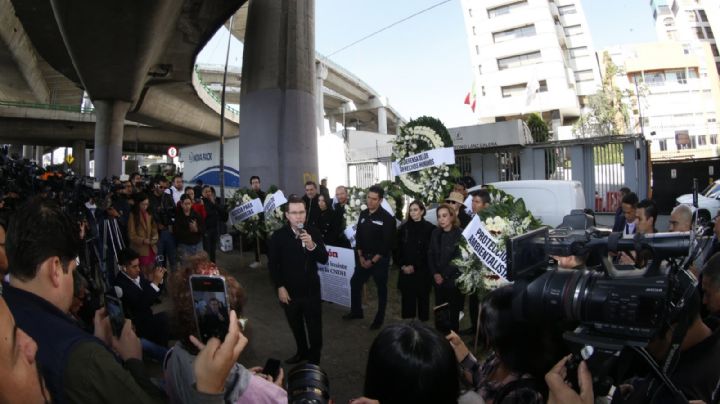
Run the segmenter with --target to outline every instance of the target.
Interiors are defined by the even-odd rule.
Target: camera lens
[[[290,371],[288,378],[288,402],[292,404],[327,404],[329,401],[329,381],[327,375],[319,366],[307,363],[299,365]]]

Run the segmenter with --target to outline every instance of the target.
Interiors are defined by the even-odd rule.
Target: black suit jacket
[[[320,282],[317,264],[326,264],[328,260],[328,254],[319,231],[313,227],[306,228],[316,245],[314,251],[309,251],[302,246],[301,240],[297,238],[288,224],[274,232],[269,242],[268,265],[272,280],[277,288],[285,287],[291,299],[295,297],[320,297]]]
[[[146,337],[152,328],[153,318],[152,306],[159,295],[159,292],[155,291],[150,282],[140,275],[140,282],[142,289],[137,287],[124,273],[119,273],[115,279],[115,286],[120,287],[123,291],[122,301],[125,314],[126,317],[132,319],[134,325],[136,326],[139,336]]]

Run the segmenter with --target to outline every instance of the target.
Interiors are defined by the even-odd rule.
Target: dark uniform
[[[383,324],[387,302],[387,292],[388,270],[396,225],[395,219],[386,211],[381,206],[373,214],[367,209],[361,212],[358,222],[356,236],[356,268],[351,280],[351,309],[350,318],[363,318],[361,299],[362,287],[372,275],[378,292],[378,310],[373,323],[374,328]],[[368,269],[361,267],[358,260],[361,255],[366,259],[371,260],[376,255],[381,255],[380,259]]]
[[[306,228],[316,246],[312,251],[307,250],[290,226],[287,225],[273,233],[269,245],[268,263],[271,276],[276,288],[285,287],[290,298],[289,304],[282,304],[289,324],[296,342],[298,356],[314,364],[319,364],[321,355],[322,340],[321,297],[320,281],[317,264],[326,264],[328,260],[328,254],[319,231],[311,227]],[[305,331],[307,327],[307,338]]]

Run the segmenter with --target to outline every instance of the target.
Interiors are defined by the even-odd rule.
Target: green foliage
[[[428,127],[432,129],[439,135],[440,135],[443,141],[447,145],[452,145],[452,138],[449,132],[444,124],[438,119],[433,117],[427,116],[422,116],[418,118],[413,119],[403,126],[403,128],[411,128],[417,126],[423,126]]]
[[[534,142],[539,143],[545,142],[549,140],[549,130],[547,125],[539,114],[535,113],[531,113],[527,118],[526,123],[527,124]]]
[[[622,144],[617,143],[614,143],[601,146],[595,146],[594,151],[594,164],[623,164],[624,162],[623,148]]]
[[[620,68],[613,63],[608,52],[603,53],[603,60],[605,68],[605,72],[600,89],[588,98],[588,112],[583,114],[573,126],[573,133],[578,137],[605,136],[627,133],[629,124],[629,113],[627,107],[623,101],[624,94],[614,83],[614,77],[622,72]]]
[[[391,199],[394,203],[395,217],[400,221],[404,220],[403,214],[405,194],[401,186],[394,182],[389,180],[380,182],[378,185],[385,191],[385,197],[390,203]]]

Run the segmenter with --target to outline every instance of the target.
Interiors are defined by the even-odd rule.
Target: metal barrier
[[[594,145],[593,150],[595,189],[595,210],[601,212],[615,212],[620,203],[618,190],[625,185],[625,173],[623,149],[623,143],[610,143],[603,145]]]
[[[64,111],[68,112],[85,113],[94,113],[94,108],[88,107],[84,107],[81,105],[47,104],[35,103],[16,101],[12,101],[0,100],[0,106],[27,108],[49,110]]]
[[[572,180],[572,164],[568,148],[563,146],[558,146],[560,147],[544,148],[545,164],[545,179],[552,180]]]

